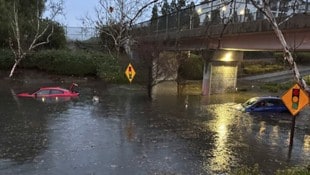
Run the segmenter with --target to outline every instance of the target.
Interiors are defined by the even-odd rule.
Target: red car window
[[[50,91],[50,94],[64,94],[64,91],[54,89]]]
[[[49,95],[49,91],[51,90],[39,90],[36,94],[40,96],[41,95]]]

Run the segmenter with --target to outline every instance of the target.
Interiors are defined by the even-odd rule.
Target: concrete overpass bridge
[[[134,38],[138,41],[135,49],[141,55],[148,53],[146,57],[152,58],[152,76],[153,80],[163,79],[163,77],[156,75],[156,72],[163,72],[167,70],[166,64],[177,63],[177,60],[172,61],[158,58],[161,52],[166,51],[172,51],[176,52],[185,51],[215,51],[204,54],[205,64],[202,87],[204,95],[215,93],[221,93],[231,89],[235,89],[237,85],[237,73],[238,65],[243,58],[243,51],[282,51],[283,47],[280,43],[274,32],[272,27],[266,19],[257,17],[257,12],[255,12],[255,18],[249,18],[249,15],[237,16],[237,20],[223,17],[215,22],[211,20],[199,25],[193,26],[191,17],[186,23],[177,18],[183,15],[175,14],[174,20],[167,17],[162,17],[156,21],[155,25],[150,21],[141,24],[135,30],[136,34]],[[280,25],[281,32],[282,31],[289,46],[292,51],[310,51],[310,14],[305,11],[298,11],[301,13],[295,14],[286,14],[277,18],[280,21],[285,18],[289,19]],[[168,76],[168,80],[176,80],[177,76],[178,64],[174,64],[175,66]],[[169,26],[169,19],[177,22],[177,27],[173,26]],[[165,22],[164,28],[160,30],[160,20]],[[188,26],[183,24],[189,24]]]
[[[166,50],[194,50],[217,49],[228,50],[251,51],[281,51],[283,48],[270,24],[265,18],[261,20],[237,23],[218,24],[207,26],[202,26],[190,29],[172,30],[172,29],[162,32],[139,31],[139,34],[143,34],[143,37],[136,35],[139,43],[144,46],[149,46],[160,45],[161,49]],[[300,51],[310,51],[310,13],[303,13],[301,14],[297,14],[281,24],[280,27],[291,50]]]

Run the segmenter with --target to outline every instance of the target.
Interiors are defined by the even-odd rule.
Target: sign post
[[[290,88],[287,92],[285,92],[281,99],[292,115],[293,116],[292,121],[291,132],[290,137],[289,154],[290,156],[291,152],[293,144],[294,133],[296,116],[309,102],[309,98],[307,93],[302,89],[301,88],[299,84],[295,84],[294,86]]]
[[[132,65],[129,63],[125,71],[126,76],[128,79],[130,83],[131,83],[134,78],[134,77],[136,73]]]

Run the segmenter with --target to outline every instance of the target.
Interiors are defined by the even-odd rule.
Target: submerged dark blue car
[[[288,112],[288,110],[287,108],[279,97],[274,97],[268,96],[270,97],[254,97],[246,101],[245,103],[241,104],[241,110],[245,112]]]

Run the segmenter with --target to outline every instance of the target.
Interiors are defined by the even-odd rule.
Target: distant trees
[[[156,29],[157,31],[158,23],[158,6],[155,4],[153,7],[152,11],[151,22],[151,29],[155,31]]]
[[[170,4],[169,4],[167,0],[163,0],[161,7],[161,17],[158,13],[158,10],[156,11],[157,13],[152,13],[151,21],[152,29],[154,29],[153,25],[156,23],[158,27],[154,28],[160,30],[165,30],[167,27],[172,28],[176,28],[180,29],[187,28],[191,28],[198,27],[200,22],[200,19],[198,14],[195,8],[195,6],[194,2],[189,3],[191,4],[186,4],[186,0],[172,0]],[[157,9],[157,4],[156,7]]]

